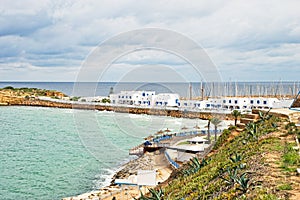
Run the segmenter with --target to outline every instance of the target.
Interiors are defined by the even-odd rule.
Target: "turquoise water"
[[[160,129],[168,128],[177,131],[183,126],[191,127],[197,124],[203,127],[207,123],[200,120],[177,119],[165,117],[127,114],[104,112],[32,107],[0,107],[0,189],[1,199],[57,199],[82,193],[98,188],[107,183],[109,175],[122,163],[129,160],[128,149],[142,142],[144,137],[155,132]]]

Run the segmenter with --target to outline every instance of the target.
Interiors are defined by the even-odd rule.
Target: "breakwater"
[[[169,116],[179,118],[203,119],[206,120],[215,117],[226,120],[232,120],[233,118],[231,114],[217,113],[189,111],[183,111],[175,109],[154,108],[132,107],[122,106],[118,106],[94,104],[87,104],[72,102],[59,102],[51,101],[36,99],[29,99],[18,97],[9,97],[3,98],[3,96],[0,100],[3,104],[10,106],[26,106],[49,107],[59,108],[76,109],[95,110],[104,111],[110,111],[123,113],[140,114],[154,115],[165,116]]]

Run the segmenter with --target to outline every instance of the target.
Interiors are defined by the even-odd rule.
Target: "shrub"
[[[286,183],[284,184],[282,184],[277,187],[278,190],[292,190],[293,189],[291,185],[292,184]]]
[[[10,86],[7,86],[2,89],[12,89],[13,91],[14,87]]]

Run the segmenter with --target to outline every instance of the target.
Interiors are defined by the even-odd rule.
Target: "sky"
[[[0,0],[0,81],[76,81],[82,67],[91,54],[104,42],[125,32],[148,28],[156,28],[170,30],[182,35],[196,42],[207,54],[220,74],[223,81],[298,81],[300,72],[300,1],[288,0],[284,1],[268,0],[237,1],[231,0],[222,1],[216,0],[191,1],[187,0],[158,1],[136,0],[41,0]],[[142,74],[146,77],[159,77],[162,81],[164,76],[170,73],[166,69],[175,70],[177,74],[184,74],[184,79],[190,81],[200,81],[203,77],[196,76],[191,70],[191,65],[180,57],[169,52],[143,50],[122,55],[112,62],[103,81],[119,81],[121,77],[128,76],[132,69],[136,69],[129,80],[141,80]],[[127,42],[114,40],[116,47]],[[174,48],[179,44],[174,43]],[[149,37],[144,39],[154,39]],[[134,43],[134,35],[132,39]],[[167,81],[175,81],[171,79]]]

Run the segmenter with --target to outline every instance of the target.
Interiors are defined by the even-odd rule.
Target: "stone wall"
[[[295,108],[297,107],[298,109],[300,106],[300,94],[294,102],[292,106],[290,107]]]
[[[230,114],[213,114],[205,112],[185,112],[177,110],[154,109],[146,108],[136,108],[119,106],[99,105],[77,104],[55,102],[35,99],[27,99],[19,97],[8,97],[0,96],[0,103],[9,105],[14,106],[28,106],[49,107],[75,109],[95,110],[104,111],[111,111],[123,113],[142,114],[153,115],[168,116],[180,118],[190,118],[207,119],[215,117],[225,120],[233,119]]]

